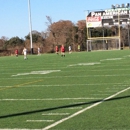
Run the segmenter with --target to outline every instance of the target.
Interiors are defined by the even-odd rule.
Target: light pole
[[[31,54],[33,54],[33,50],[32,41],[32,26],[31,17],[31,13],[30,0],[28,0],[28,5],[29,17],[29,23],[30,35],[30,40],[31,50]]]

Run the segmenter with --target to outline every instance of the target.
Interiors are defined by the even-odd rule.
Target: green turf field
[[[5,130],[13,129],[17,130],[21,129],[54,130],[130,130],[130,84],[130,50],[117,50],[115,51],[108,51],[86,52],[74,52],[71,54],[66,53],[66,57],[61,57],[60,55],[52,54],[42,54],[41,56],[33,55],[29,55],[27,60],[23,60],[23,56],[16,57],[14,56],[8,57],[0,57],[0,129],[7,129]]]

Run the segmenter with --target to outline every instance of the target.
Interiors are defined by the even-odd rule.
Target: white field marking
[[[82,104],[86,102],[70,102],[72,103],[68,103],[71,104]],[[101,99],[101,98],[100,97],[100,99]]]
[[[59,86],[77,86],[78,85],[82,86],[86,85],[84,86],[88,85],[87,86],[100,85],[108,85],[108,84],[112,85],[110,84],[115,85],[113,84],[118,85],[123,85],[125,83],[97,83],[95,84],[65,84],[63,85],[63,84],[49,85],[28,85],[28,87],[37,87],[42,86],[40,87],[44,86],[42,87],[48,87]]]
[[[107,84],[114,85],[123,85],[125,83],[100,83],[96,84],[68,84],[60,85],[61,84],[54,85],[34,85],[22,86],[25,87],[46,87],[59,86],[78,86],[76,85],[85,86],[91,86],[104,85],[109,85]],[[129,85],[129,84],[128,83],[128,85]]]
[[[57,116],[62,115],[69,115],[71,113],[46,113],[48,114],[43,114],[41,115],[46,115],[50,116],[51,115],[55,116],[59,115]]]
[[[91,63],[80,63],[76,64],[68,65],[69,67],[74,66],[87,66],[91,65],[100,64],[100,62],[95,62]]]
[[[40,129],[21,129],[15,128],[13,129],[7,128],[3,129],[0,129],[1,130],[42,130]]]
[[[26,120],[26,122],[54,122],[54,120]]]
[[[47,77],[49,76],[43,78],[46,79],[44,78],[49,79],[54,78],[52,79],[57,78],[70,78],[68,77],[73,78],[79,78],[92,77],[102,77],[107,76],[105,77],[110,77],[115,76],[113,77],[124,76],[130,76],[130,74],[124,74],[120,75],[116,74],[117,75],[90,75],[76,76],[51,76]],[[21,79],[22,80],[26,78],[2,78],[0,79],[5,80],[10,79],[8,80],[12,79],[11,80]],[[28,79],[34,79],[34,77],[28,77]],[[41,79],[41,77],[35,77],[35,79]]]
[[[64,108],[67,109],[82,109],[82,107],[70,107],[68,108]]]
[[[105,70],[100,69],[96,70],[90,70],[93,71],[109,71],[107,70],[112,71],[123,71],[130,70],[130,69],[106,69],[105,67]]]
[[[110,88],[105,88],[108,90],[118,90],[123,89],[125,88],[121,88],[115,87],[117,88],[112,87]],[[122,85],[121,84],[121,86],[122,86]]]
[[[0,88],[2,88],[7,87],[7,88],[12,86],[0,86]]]
[[[116,93],[104,99],[103,100],[93,104],[75,113],[71,115],[56,122],[42,129],[43,130],[47,130],[53,127],[54,127],[59,124],[64,122],[65,121],[70,119],[88,110],[92,108],[97,106],[105,101],[106,101],[124,92],[130,89],[130,87],[127,88]]]
[[[61,70],[46,70],[42,71],[32,71],[28,73],[21,73],[14,75],[11,76],[19,76],[24,75],[37,74],[46,74],[54,72],[59,72]]]
[[[112,60],[122,60],[124,58],[111,58],[109,59],[103,59],[99,61],[101,61]]]
[[[57,100],[55,101],[64,100],[83,100],[96,99],[102,99],[100,98],[49,98],[45,99],[0,99],[0,101],[43,101],[41,100],[46,101],[54,101]]]
[[[90,70],[86,70],[89,71],[101,71],[114,70],[130,70],[130,69],[128,69],[122,68],[124,69],[120,68],[122,69],[108,69],[102,70],[103,69],[96,70],[98,69],[91,70],[93,69]],[[0,73],[4,75],[7,74],[11,75],[13,73],[9,73],[3,72],[5,73]],[[103,65],[101,66],[96,66],[99,67],[104,67],[109,65]],[[91,63],[84,63],[84,65],[89,64],[93,64]],[[77,69],[73,69],[73,73],[75,71],[77,71]],[[65,70],[67,71],[63,71],[66,72],[71,72],[69,70]],[[113,65],[116,66],[122,66],[120,65]],[[124,66],[130,66],[128,65],[121,65]],[[119,62],[122,63],[124,62]],[[79,70],[82,71],[84,70]],[[75,65],[77,65],[76,63]],[[70,64],[69,66],[71,66]],[[38,72],[37,70],[36,72]],[[80,64],[81,64],[81,63],[80,62]],[[80,69],[80,68],[79,67],[79,69]],[[46,70],[45,69],[45,71],[46,71]],[[31,72],[30,71],[30,73],[31,73]]]
[[[108,93],[117,92],[117,90],[107,90],[105,91],[102,92]]]
[[[125,85],[112,85],[117,87],[118,86],[118,87],[121,86],[122,87],[123,86],[127,87],[125,86],[129,86],[129,84],[127,84]]]
[[[105,83],[91,84],[66,84],[62,85],[58,84],[54,85],[48,85],[50,84],[46,85],[28,85],[27,86],[25,85],[20,87],[47,87],[58,86],[56,87],[60,86],[58,87],[65,86],[78,86],[76,85],[85,86],[94,86],[107,85],[121,86],[125,86],[130,85],[129,84],[129,82],[125,82],[125,85],[124,84],[124,83]],[[0,86],[0,88],[2,88],[7,87],[7,88],[12,86]],[[109,89],[114,89],[112,88],[111,88]]]
[[[113,75],[115,74],[111,74],[109,75],[90,75],[76,76],[56,76],[44,77],[45,78],[70,78],[68,77],[73,78],[79,78],[92,77],[102,77],[107,76],[105,77],[110,77],[115,76],[113,77],[124,76],[130,76],[130,74],[124,74],[120,75],[119,73],[119,75],[117,74]],[[34,80],[34,77],[33,78]]]
[[[125,57],[130,57],[130,55],[125,55],[127,56],[122,56]]]
[[[96,91],[100,93],[101,92],[101,93],[108,92],[117,92],[117,90],[119,91],[121,89],[107,89],[102,91]],[[124,88],[123,87],[123,89],[124,89]]]
[[[107,95],[105,96],[110,95],[110,93],[106,94],[102,94],[100,93],[99,94],[90,94],[95,96],[96,95],[96,96],[99,95]]]
[[[77,77],[75,78],[82,77],[80,78],[89,77],[110,77],[115,76],[113,77],[124,76],[130,76],[130,74],[119,74],[121,75],[115,74],[110,74],[108,75],[91,75],[77,76],[61,76],[63,77],[58,76],[54,77],[54,78],[58,77],[56,78],[61,78],[65,77],[63,78],[68,77],[66,78],[70,77],[74,78]],[[51,78],[53,77],[49,77],[47,78]],[[44,78],[45,78],[45,77],[44,76]]]

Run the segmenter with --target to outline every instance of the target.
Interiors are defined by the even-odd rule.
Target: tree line
[[[86,47],[87,33],[86,22],[85,20],[81,20],[76,23],[76,24],[71,21],[67,20],[61,20],[57,22],[52,22],[52,21],[51,17],[47,16],[46,15],[47,20],[46,25],[47,23],[47,31],[45,32],[41,32],[41,33],[35,30],[32,31],[32,37],[33,47],[34,53],[37,53],[37,48],[40,47],[43,54],[44,53],[53,53],[55,50],[55,46],[57,45],[60,47],[63,43],[65,47],[67,51],[68,50],[68,46],[71,45],[73,51],[77,51],[78,48],[76,47],[79,45],[81,46],[81,50],[84,51],[88,48]],[[24,46],[26,46],[27,49],[30,50],[30,36],[29,34],[25,36],[25,39],[21,39],[18,37],[13,37],[9,39],[5,36],[2,36],[0,39],[0,53],[4,52],[6,53],[3,53],[8,55],[7,51],[9,54],[13,54],[15,49],[18,49],[20,53],[21,53]],[[90,29],[91,37],[102,37],[104,34],[104,38],[106,36],[116,36],[120,33],[119,32],[118,26],[114,26],[110,27],[101,27]],[[127,26],[121,26],[121,46],[129,46],[129,26],[125,25]]]

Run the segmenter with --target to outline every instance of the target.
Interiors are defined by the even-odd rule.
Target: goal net
[[[119,38],[115,38],[113,39],[93,39],[89,40],[91,39],[87,40],[86,47],[87,45],[87,51],[102,50],[120,50],[120,39]]]

